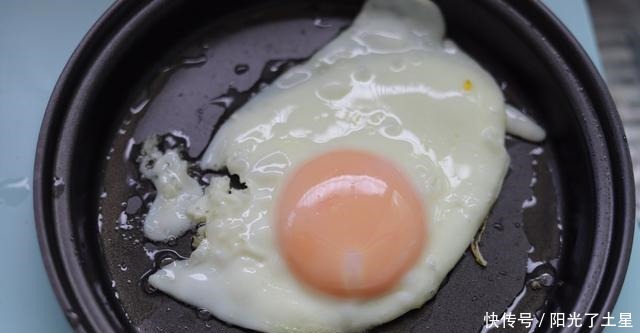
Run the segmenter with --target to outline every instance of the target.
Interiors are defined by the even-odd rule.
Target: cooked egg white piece
[[[546,137],[546,131],[534,122],[526,115],[512,105],[506,104],[505,109],[507,119],[506,126],[507,132],[511,134],[532,142],[538,142],[543,141]]]
[[[189,259],[171,263],[150,276],[149,282],[160,290],[195,307],[207,309],[221,320],[244,327],[267,332],[356,332],[393,319],[429,300],[469,245],[499,193],[510,160],[504,146],[506,118],[504,96],[492,77],[451,41],[444,38],[444,21],[436,5],[426,0],[369,0],[351,26],[302,65],[292,68],[233,114],[217,133],[200,163],[202,168],[217,170],[225,167],[246,185],[246,189],[230,189],[228,177],[215,177],[204,192],[185,173],[186,167],[172,150],[161,155],[150,143],[143,148],[156,163],[150,169],[141,164],[142,173],[153,180],[159,194],[145,223],[145,234],[158,241],[187,229],[195,223],[207,222],[199,231],[198,246]],[[292,194],[292,186],[305,183],[317,173],[304,171],[312,166],[320,170],[364,170],[361,175],[338,173],[328,191],[360,191],[343,202],[360,202],[361,196],[389,195],[390,211],[405,204],[415,214],[408,218],[400,209],[393,214],[419,232],[406,233],[399,239],[416,251],[397,259],[405,262],[392,272],[396,259],[383,258],[368,271],[364,264],[372,260],[356,246],[350,253],[348,242],[372,231],[365,228],[333,233],[334,237],[345,237],[345,270],[309,272],[328,263],[308,249],[287,241],[289,228],[297,213],[284,203]],[[392,275],[381,283],[364,271]],[[383,241],[394,244],[394,229],[381,229],[393,239]],[[302,198],[299,204],[313,206],[317,200]],[[357,167],[345,162],[356,154]],[[340,219],[340,215],[326,215],[329,208],[315,212]],[[378,283],[369,290],[363,281]],[[388,244],[394,252],[403,250]],[[529,137],[540,138],[540,131]],[[329,281],[335,272],[339,278]]]
[[[157,137],[152,137],[143,144],[142,155],[140,161],[140,170],[142,175],[153,182],[156,192],[156,196],[144,222],[144,232],[146,237],[155,241],[165,241],[178,237],[194,226],[194,221],[187,216],[187,208],[202,196],[203,191],[198,182],[187,174],[188,163],[182,159],[176,150],[169,150],[163,153],[157,148],[159,142]]]

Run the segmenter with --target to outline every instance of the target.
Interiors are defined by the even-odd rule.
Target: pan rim
[[[81,300],[85,296],[80,288],[86,290],[90,288],[87,281],[74,281],[75,286],[68,283],[70,276],[82,274],[82,264],[76,256],[65,257],[60,247],[64,227],[57,224],[54,212],[52,180],[57,159],[56,153],[65,123],[72,112],[68,106],[74,101],[79,87],[84,84],[83,77],[116,34],[126,27],[140,14],[164,2],[136,2],[118,0],[102,16],[89,31],[69,60],[57,82],[46,109],[38,138],[33,180],[33,197],[36,228],[43,261],[56,296],[68,319],[77,332],[116,330],[118,318],[106,314],[99,309],[105,306],[97,298]],[[540,2],[525,2],[514,0],[485,1],[493,10],[514,15],[523,22],[536,21],[535,25],[523,29],[545,28],[538,33],[547,38],[542,47],[551,47],[565,63],[569,65],[577,80],[584,84],[584,98],[593,105],[593,116],[599,121],[608,153],[613,207],[611,211],[613,224],[608,222],[606,255],[601,256],[598,264],[593,257],[589,270],[601,263],[603,268],[596,276],[590,275],[596,282],[596,292],[589,295],[582,294],[575,304],[581,304],[587,309],[595,307],[604,312],[612,310],[622,288],[630,256],[634,229],[634,191],[631,161],[620,119],[604,81],[586,53],[564,25]],[[606,287],[602,285],[603,276],[611,276],[611,285]],[[617,255],[617,260],[609,260],[611,252]]]
[[[583,83],[583,94],[593,105],[592,111],[598,120],[607,146],[611,182],[613,199],[612,222],[608,227],[607,254],[602,256],[605,268],[600,272],[596,285],[597,291],[589,295],[582,293],[575,304],[587,304],[587,309],[598,307],[601,315],[613,309],[623,286],[630,258],[635,227],[635,186],[631,159],[623,126],[615,105],[605,82],[589,56],[569,30],[552,11],[541,2],[525,2],[509,0],[500,0],[502,7],[507,3],[517,9],[519,14],[526,13],[540,21],[536,26],[547,27],[546,31],[542,31],[541,37],[547,39],[560,54],[559,59],[569,59],[566,65],[571,66],[578,82]],[[604,330],[601,325],[603,318],[599,315],[594,323],[595,327],[592,331],[597,332]],[[615,260],[611,260],[612,245],[617,245],[619,257]],[[593,274],[593,269],[598,267],[600,263],[595,262],[595,257],[591,257],[589,272]],[[602,283],[605,276],[611,276],[612,284],[608,290]],[[624,236],[615,244],[614,236],[621,234]],[[553,29],[553,34],[547,31]]]

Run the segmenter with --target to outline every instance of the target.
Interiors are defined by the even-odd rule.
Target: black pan
[[[145,278],[157,265],[191,253],[189,235],[171,244],[155,244],[145,240],[139,227],[147,205],[153,198],[153,187],[138,177],[135,159],[137,144],[152,134],[165,134],[164,145],[183,145],[186,158],[197,158],[224,119],[264,84],[269,82],[288,67],[308,57],[348,25],[361,6],[361,1],[260,1],[157,0],[116,2],[90,31],[68,63],[52,95],[41,130],[36,157],[34,203],[42,253],[53,287],[71,324],[79,332],[143,331],[240,332],[244,330],[218,321],[209,314],[179,302],[147,286]],[[621,124],[604,83],[578,43],[545,7],[536,1],[507,0],[447,0],[438,2],[446,18],[449,36],[493,74],[502,85],[509,102],[523,109],[544,126],[549,136],[542,146],[509,137],[506,142],[512,163],[500,196],[491,212],[480,248],[490,265],[482,269],[467,251],[432,301],[371,332],[477,332],[482,328],[486,312],[533,313],[538,331],[576,332],[577,328],[549,329],[552,312],[605,313],[613,308],[624,278],[632,241],[634,196],[631,166]],[[518,324],[512,331],[528,331]],[[536,206],[522,205],[535,199]],[[598,332],[602,317],[595,321]]]

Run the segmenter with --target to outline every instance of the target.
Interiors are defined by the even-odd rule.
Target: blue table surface
[[[56,81],[65,63],[85,33],[112,2],[105,0],[5,0],[0,3],[0,153],[0,215],[3,228],[0,234],[0,253],[5,254],[0,271],[0,332],[71,332],[70,327],[56,301],[41,261],[34,225],[31,192],[32,169],[37,136],[46,104]],[[581,42],[596,64],[600,64],[588,10],[583,0],[546,0],[547,5],[559,16]],[[627,279],[614,313],[631,312],[640,308],[640,281]],[[627,277],[640,275],[640,232],[636,232],[632,261]],[[607,333],[623,331],[622,328],[608,329]]]

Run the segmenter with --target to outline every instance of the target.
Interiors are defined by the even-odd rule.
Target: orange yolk
[[[389,161],[378,156],[360,151],[342,150],[325,153],[305,163],[290,176],[280,195],[277,213],[277,229],[278,244],[288,266],[295,276],[308,286],[337,297],[362,298],[374,297],[390,290],[413,265],[422,253],[426,236],[426,222],[424,210],[418,194],[402,172]]]

